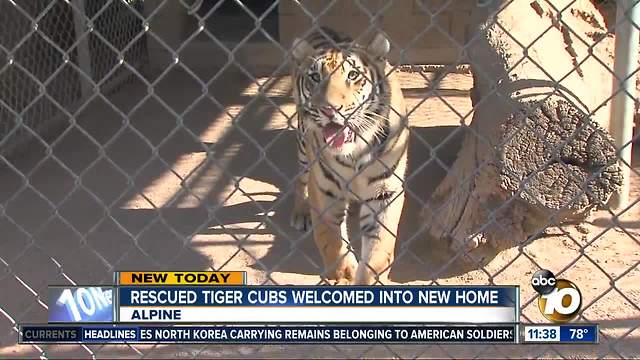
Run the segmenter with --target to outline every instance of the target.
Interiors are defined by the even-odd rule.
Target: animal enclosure
[[[111,0],[0,1],[0,357],[220,357],[410,357],[431,358],[586,357],[629,358],[640,353],[640,168],[637,138],[632,163],[623,162],[608,128],[612,94],[615,32],[625,21],[610,11],[614,1],[459,1],[447,0],[345,1],[129,1]],[[144,345],[40,346],[17,345],[19,323],[46,322],[48,284],[110,284],[115,270],[247,270],[249,284],[325,284],[322,261],[309,231],[300,233],[289,225],[295,179],[301,175],[296,156],[296,113],[289,70],[292,40],[308,33],[325,24],[364,43],[380,30],[389,36],[392,48],[389,58],[400,81],[409,114],[410,137],[404,201],[392,266],[379,277],[380,284],[520,284],[522,322],[543,322],[529,279],[541,267],[576,283],[582,289],[583,311],[578,321],[601,324],[600,344],[591,346],[321,345],[282,346],[224,345],[152,346]],[[630,202],[615,210],[607,202],[624,173],[631,181]],[[561,112],[560,100],[576,105],[579,110]],[[504,60],[504,68],[496,69],[494,59]],[[362,244],[352,243],[357,255]]]

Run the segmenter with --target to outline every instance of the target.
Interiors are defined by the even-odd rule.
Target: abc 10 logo
[[[582,304],[582,298],[579,288],[572,282],[565,279],[556,279],[553,273],[548,270],[543,269],[536,272],[531,279],[531,284],[535,291],[539,293],[538,302],[538,306],[540,311],[545,318],[556,323],[562,323],[567,322],[575,318],[579,312]]]

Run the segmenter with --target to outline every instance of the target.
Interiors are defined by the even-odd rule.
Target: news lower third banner
[[[255,286],[246,284],[246,273],[241,271],[158,272],[133,271],[115,273],[113,285],[53,286],[49,288],[49,324],[20,325],[20,343],[356,343],[518,343],[521,338],[523,343],[598,343],[598,324],[575,324],[565,323],[520,325],[519,286]]]
[[[246,273],[237,271],[225,272],[137,272],[116,272],[113,285],[51,286],[49,296],[49,324],[21,326],[20,341],[24,343],[330,343],[487,343],[513,343],[519,341],[519,288],[514,286],[246,286]]]
[[[387,343],[491,343],[513,344],[518,342],[517,324],[495,325],[362,325],[358,326],[334,325],[311,326],[307,325],[251,326],[230,325],[224,326],[207,325],[199,326],[168,326],[94,325],[24,325],[20,327],[20,343],[92,343],[96,344],[115,343],[172,343],[242,344],[307,343],[337,344],[344,343],[354,344]]]
[[[243,275],[198,272],[194,273],[119,273],[116,282],[136,285],[92,286],[51,286],[49,297],[49,323],[64,323],[126,322],[135,323],[397,323],[517,323],[519,318],[519,290],[517,286],[471,286],[463,287],[441,286],[263,286],[203,286],[212,281],[216,284],[244,279]],[[193,286],[175,285],[184,281],[191,282]],[[159,285],[164,281],[171,285]],[[153,283],[143,287],[141,283]]]
[[[143,323],[157,322],[188,323],[410,323],[516,323],[519,319],[519,292],[517,286],[486,286],[464,287],[434,286],[379,286],[375,287],[359,286],[344,287],[340,286],[219,286],[213,287],[191,286],[119,286],[117,315],[120,322]]]

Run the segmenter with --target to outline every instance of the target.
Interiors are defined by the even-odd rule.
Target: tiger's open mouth
[[[355,139],[355,134],[352,129],[348,126],[342,126],[334,123],[330,123],[325,126],[322,129],[323,136],[326,143],[337,149],[341,148],[345,143],[353,142]]]

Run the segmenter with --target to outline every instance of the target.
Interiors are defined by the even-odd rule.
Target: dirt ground
[[[202,270],[206,269],[247,270],[249,284],[318,284],[321,261],[311,238],[295,231],[288,224],[293,179],[297,172],[295,135],[286,118],[294,113],[288,76],[268,83],[261,77],[257,84],[239,71],[227,70],[206,88],[215,101],[203,95],[203,89],[193,76],[176,66],[156,84],[153,98],[141,83],[135,83],[106,98],[116,106],[108,105],[103,98],[95,98],[77,115],[77,127],[68,131],[51,147],[54,158],[44,158],[44,146],[36,144],[25,154],[0,169],[0,228],[0,257],[9,263],[0,265],[0,357],[38,357],[43,349],[48,357],[141,357],[356,357],[545,357],[609,357],[638,358],[640,354],[640,238],[640,205],[636,204],[616,220],[606,211],[596,212],[585,225],[550,226],[545,234],[521,247],[485,255],[485,267],[471,267],[449,262],[450,256],[439,243],[424,237],[419,211],[454,159],[472,112],[468,91],[472,84],[471,74],[450,73],[433,89],[427,79],[435,74],[400,73],[411,114],[412,134],[407,194],[396,246],[396,260],[390,272],[390,284],[520,284],[523,322],[543,322],[529,280],[538,265],[576,283],[583,293],[583,321],[600,323],[602,332],[599,346],[323,346],[319,345],[289,346],[48,346],[43,348],[16,345],[15,323],[46,322],[46,286],[52,284],[111,284],[113,270]],[[640,202],[640,179],[634,174],[632,200]],[[636,151],[634,170],[640,171],[640,154]],[[214,73],[196,75],[209,79]]]

